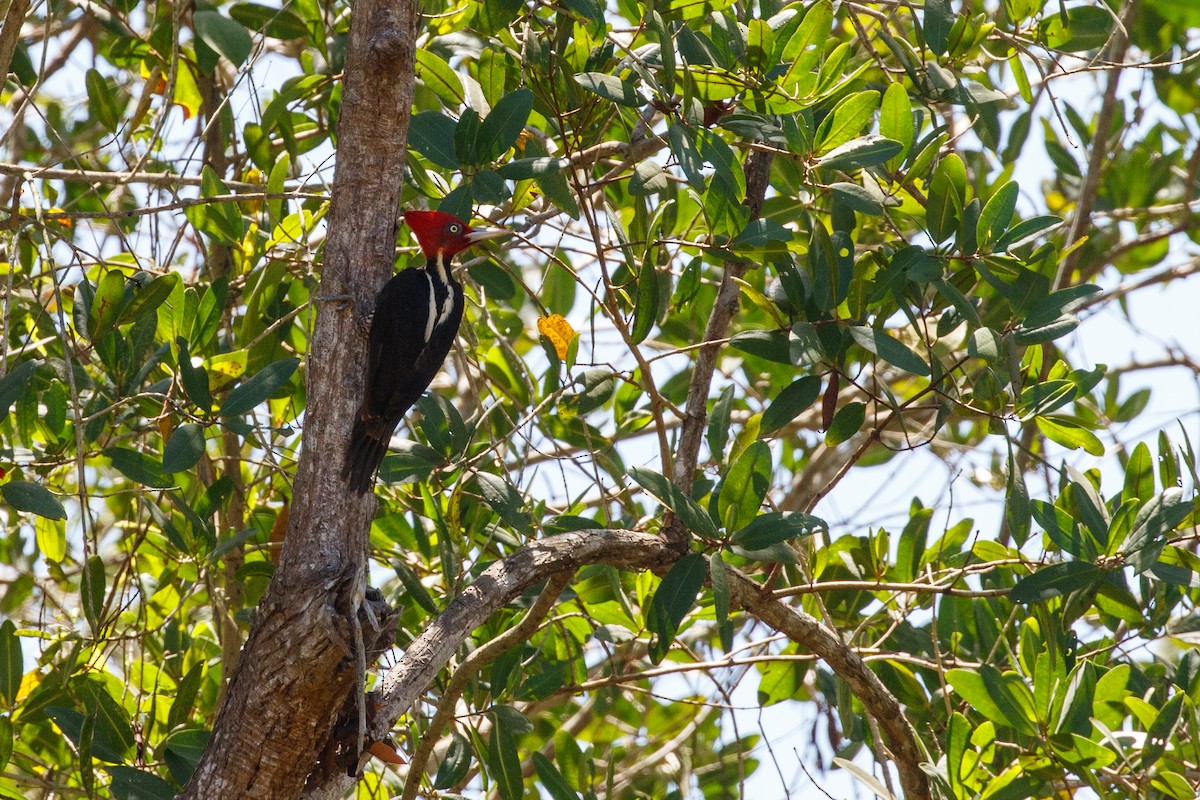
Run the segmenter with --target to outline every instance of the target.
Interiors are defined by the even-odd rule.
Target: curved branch
[[[731,600],[762,621],[820,657],[850,688],[882,730],[900,776],[906,800],[930,800],[931,796],[927,779],[920,765],[930,759],[919,743],[916,733],[905,717],[903,707],[857,654],[833,632],[813,617],[796,608],[786,605],[734,570],[729,569]]]
[[[518,624],[471,652],[454,673],[442,696],[436,713],[422,736],[418,749],[411,758],[401,800],[415,800],[419,788],[420,776],[425,773],[426,765],[441,734],[453,715],[458,700],[472,678],[484,667],[510,648],[533,635],[570,581],[571,574],[563,572],[553,575],[538,598]]]
[[[663,537],[630,530],[589,529],[564,533],[530,543],[513,554],[490,565],[415,639],[398,663],[388,672],[381,683],[372,734],[381,737],[391,730],[397,719],[413,705],[460,644],[494,612],[528,589],[560,571],[573,571],[587,564],[604,563],[613,566],[644,569],[671,564],[680,555]]]
[[[488,567],[425,629],[381,682],[370,734],[375,740],[385,737],[402,714],[411,709],[461,643],[494,612],[513,600],[528,588],[560,573],[572,572],[585,565],[599,563],[634,569],[660,568],[674,562],[680,554],[664,537],[630,530],[591,529],[560,534],[533,542]],[[927,800],[931,796],[920,764],[928,759],[903,713],[903,708],[861,658],[832,631],[812,617],[779,601],[748,579],[730,569],[731,601],[820,657],[847,684],[878,723],[894,759],[908,800]],[[335,797],[354,781],[347,777],[328,783],[321,796]]]
[[[400,717],[414,705],[462,642],[492,614],[531,587],[558,573],[572,572],[585,565],[600,563],[635,569],[665,567],[679,558],[681,552],[663,537],[630,530],[589,529],[564,533],[533,542],[487,567],[480,575],[446,606],[442,612],[412,643],[398,662],[388,671],[374,694],[376,711],[368,733],[371,739],[384,739]],[[304,796],[310,800],[342,797],[355,781],[353,777],[340,774]]]

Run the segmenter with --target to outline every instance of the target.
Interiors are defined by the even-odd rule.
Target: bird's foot
[[[314,298],[314,302],[342,303],[352,305],[354,313],[353,319],[357,332],[366,339],[369,335],[374,313],[374,308],[368,308],[358,302],[352,294],[341,294],[339,295],[321,295]]]

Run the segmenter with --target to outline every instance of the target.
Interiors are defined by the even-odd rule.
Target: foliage
[[[533,540],[583,528],[661,529],[666,508],[692,531],[691,552],[662,574],[587,566],[533,635],[492,660],[471,681],[426,785],[442,792],[484,788],[510,800],[536,786],[547,797],[737,797],[789,755],[763,746],[778,731],[734,729],[725,710],[740,684],[765,705],[792,703],[814,721],[803,763],[889,780],[877,728],[838,676],[730,601],[733,569],[840,632],[900,702],[927,750],[936,797],[1048,797],[1088,786],[1099,797],[1193,798],[1198,776],[1196,456],[1187,428],[1170,426],[1139,442],[1149,390],[1123,391],[1124,365],[1083,359],[1070,345],[1079,320],[1194,270],[1198,61],[1185,48],[1200,12],[1166,0],[1114,7],[1021,0],[926,4],[595,0],[426,4],[403,207],[429,206],[514,226],[519,240],[467,264],[469,307],[456,355],[383,465],[371,542],[375,581],[402,610],[398,644],[403,648],[485,565]],[[269,579],[286,522],[310,365],[333,355],[308,350],[319,269],[350,8],[301,0],[284,4],[34,6],[4,89],[6,116],[4,323],[0,360],[0,581],[0,794],[170,797],[192,772],[212,726],[223,680]],[[851,473],[921,454],[978,465],[1001,510],[979,521],[914,498],[902,520],[827,522],[821,500]],[[736,288],[737,313],[720,339],[715,382],[697,381],[706,329],[723,284]],[[709,421],[695,474],[675,477],[690,391],[699,385]],[[461,653],[496,638],[521,616],[534,592],[480,627]],[[397,773],[374,766],[362,792],[399,793]],[[751,153],[769,164],[769,191],[756,199]],[[1112,88],[1096,105],[1073,97],[1093,81]],[[559,313],[580,333],[565,347],[562,326],[537,323]],[[403,723],[412,746],[427,724],[417,712]],[[398,267],[415,258],[414,242],[400,232]],[[1173,353],[1174,364],[1198,373],[1195,351]]]

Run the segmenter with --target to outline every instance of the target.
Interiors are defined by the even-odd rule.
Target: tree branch
[[[741,289],[737,282],[753,265],[748,262],[727,262],[715,302],[705,329],[702,346],[698,352],[688,391],[685,413],[673,474],[673,483],[685,492],[690,492],[707,419],[707,402],[722,340],[737,309]],[[745,204],[751,208],[750,220],[757,219],[764,199],[774,155],[761,150],[753,150],[746,161],[747,193]]]
[[[436,713],[423,734],[418,748],[411,760],[401,800],[415,800],[419,787],[421,776],[442,732],[454,714],[457,702],[471,680],[480,670],[514,645],[532,636],[571,580],[571,573],[561,572],[551,576],[546,587],[518,624],[471,652],[454,673],[440,699]]]
[[[928,800],[932,797],[926,776],[919,765],[930,759],[919,743],[916,733],[905,718],[903,707],[857,654],[833,632],[805,612],[782,603],[736,571],[729,568],[731,601],[818,656],[847,684],[882,730],[898,771],[906,800]]]
[[[462,642],[492,614],[531,587],[558,573],[571,573],[585,565],[599,563],[634,569],[644,569],[666,566],[678,558],[678,551],[664,537],[630,530],[591,529],[564,533],[533,542],[487,567],[478,577],[450,602],[438,617],[413,641],[397,664],[386,674],[375,694],[375,711],[368,737],[377,740],[386,737],[401,715],[413,706]],[[355,781],[351,776],[337,775],[318,790],[305,795],[310,800],[342,797]]]

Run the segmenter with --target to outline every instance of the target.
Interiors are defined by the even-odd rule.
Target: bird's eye
[[[459,235],[462,231],[462,226],[457,223],[451,223],[448,227],[448,231],[453,235]]]

